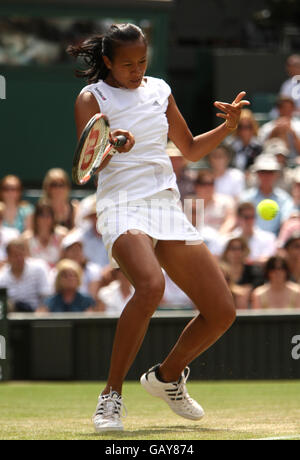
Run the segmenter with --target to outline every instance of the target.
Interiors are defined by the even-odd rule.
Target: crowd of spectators
[[[40,65],[42,66],[68,62],[69,57],[65,50],[70,43],[75,43],[91,35],[96,31],[103,33],[108,26],[115,22],[113,18],[94,17],[93,19],[88,18],[62,17],[26,16],[20,15],[6,16],[0,15],[0,65]],[[152,25],[151,21],[141,19],[141,23],[151,43]]]
[[[217,259],[234,298],[237,308],[292,308],[299,307],[300,291],[300,134],[300,93],[299,89],[300,77],[300,56],[292,55],[287,59],[286,68],[289,77],[279,90],[276,106],[270,113],[269,121],[259,125],[254,113],[249,109],[243,110],[236,131],[229,137],[203,161],[198,164],[189,164],[181,157],[181,161],[176,158],[175,147],[170,145],[171,156],[183,201],[192,198],[195,202],[192,206],[191,220],[199,229],[206,244]],[[256,212],[257,205],[264,199],[273,199],[279,206],[279,211],[275,218],[269,221],[262,219]],[[204,201],[202,207],[195,204],[198,198]],[[199,220],[199,209],[202,209],[203,218]]]
[[[282,85],[274,117],[260,127],[250,109],[243,110],[236,131],[199,163],[189,163],[170,141],[167,150],[176,175],[184,210],[188,210],[188,217],[201,233],[204,241],[218,262],[238,309],[300,308],[300,124],[299,105],[291,88],[291,76],[287,83]],[[81,201],[71,199],[72,185],[66,171],[53,167],[43,178],[41,198],[35,204],[25,200],[20,178],[12,174],[3,177],[0,183],[0,286],[7,289],[10,312],[104,312],[118,316],[133,293],[133,287],[121,271],[111,267],[101,236],[97,231],[96,194],[92,192]],[[164,271],[166,287],[159,309],[196,308]],[[267,221],[257,215],[256,208],[260,201],[268,198],[277,202],[280,210],[274,219]],[[300,57],[292,56],[288,61],[288,67],[300,63]],[[288,94],[281,93],[283,88],[288,88]]]

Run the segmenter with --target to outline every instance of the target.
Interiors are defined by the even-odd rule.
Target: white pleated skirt
[[[176,240],[185,241],[191,244],[201,244],[203,241],[200,234],[197,230],[190,222],[184,212],[175,192],[171,190],[164,190],[145,198],[118,204],[105,208],[99,213],[97,221],[97,228],[103,239],[112,267],[117,268],[118,264],[112,256],[112,247],[118,237],[125,233],[135,234],[142,232],[146,234],[152,238],[154,248],[158,240]]]

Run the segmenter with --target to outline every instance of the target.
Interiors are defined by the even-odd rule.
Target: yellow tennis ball
[[[271,220],[275,218],[279,210],[279,207],[277,203],[273,200],[269,199],[265,199],[260,202],[257,206],[257,212],[262,219],[267,220]]]

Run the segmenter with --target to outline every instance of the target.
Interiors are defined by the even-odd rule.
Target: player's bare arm
[[[189,161],[198,161],[204,157],[217,147],[228,135],[236,129],[243,106],[250,104],[248,100],[243,100],[246,94],[243,90],[236,97],[232,104],[221,102],[214,102],[215,107],[222,111],[217,113],[216,116],[225,119],[225,123],[210,131],[194,137],[189,129],[185,120],[180,112],[173,96],[169,96],[169,103],[167,111],[167,116],[169,124],[169,137]]]
[[[86,93],[79,94],[76,100],[75,105],[75,119],[77,134],[77,138],[79,139],[82,133],[84,128],[88,122],[94,115],[100,111],[99,105],[92,93],[88,92],[84,92]]]

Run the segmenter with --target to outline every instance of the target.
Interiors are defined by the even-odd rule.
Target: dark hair
[[[214,174],[212,170],[212,169],[207,168],[203,168],[198,171],[197,177],[195,181],[196,184],[200,185],[206,182],[206,177],[211,177],[213,180],[214,182]]]
[[[38,231],[37,224],[37,219],[41,214],[42,216],[45,212],[47,213],[51,216],[52,220],[51,233],[53,233],[55,228],[55,217],[53,209],[47,200],[43,199],[41,199],[36,203],[35,210],[33,217],[33,229],[34,235],[37,235]]]
[[[113,59],[115,50],[119,45],[126,43],[134,42],[141,39],[146,45],[147,41],[146,38],[141,29],[133,24],[128,23],[124,24],[113,24],[104,35],[94,35],[87,39],[82,43],[78,45],[72,45],[67,48],[67,52],[74,57],[82,57],[84,62],[89,67],[85,70],[76,70],[76,76],[80,78],[86,78],[89,84],[95,83],[100,79],[106,79],[109,71],[103,60],[103,56],[107,56],[111,60]]]
[[[271,256],[267,261],[265,265],[264,272],[264,276],[266,280],[269,280],[269,272],[274,269],[278,268],[278,266],[284,270],[286,274],[286,278],[288,281],[290,273],[289,268],[287,262],[285,258],[281,256]]]
[[[241,216],[243,213],[243,212],[248,210],[256,212],[255,211],[255,206],[250,202],[243,202],[238,205],[236,212],[237,216]]]
[[[293,242],[300,239],[300,232],[298,231],[294,231],[288,238],[285,243],[284,245],[284,249],[288,249]]]
[[[227,255],[233,242],[238,241],[236,242],[240,242],[242,249],[243,252],[246,258],[249,254],[250,250],[246,239],[241,236],[233,236],[229,238],[224,249],[223,248],[223,253],[221,257],[221,260],[226,262],[227,260]]]

